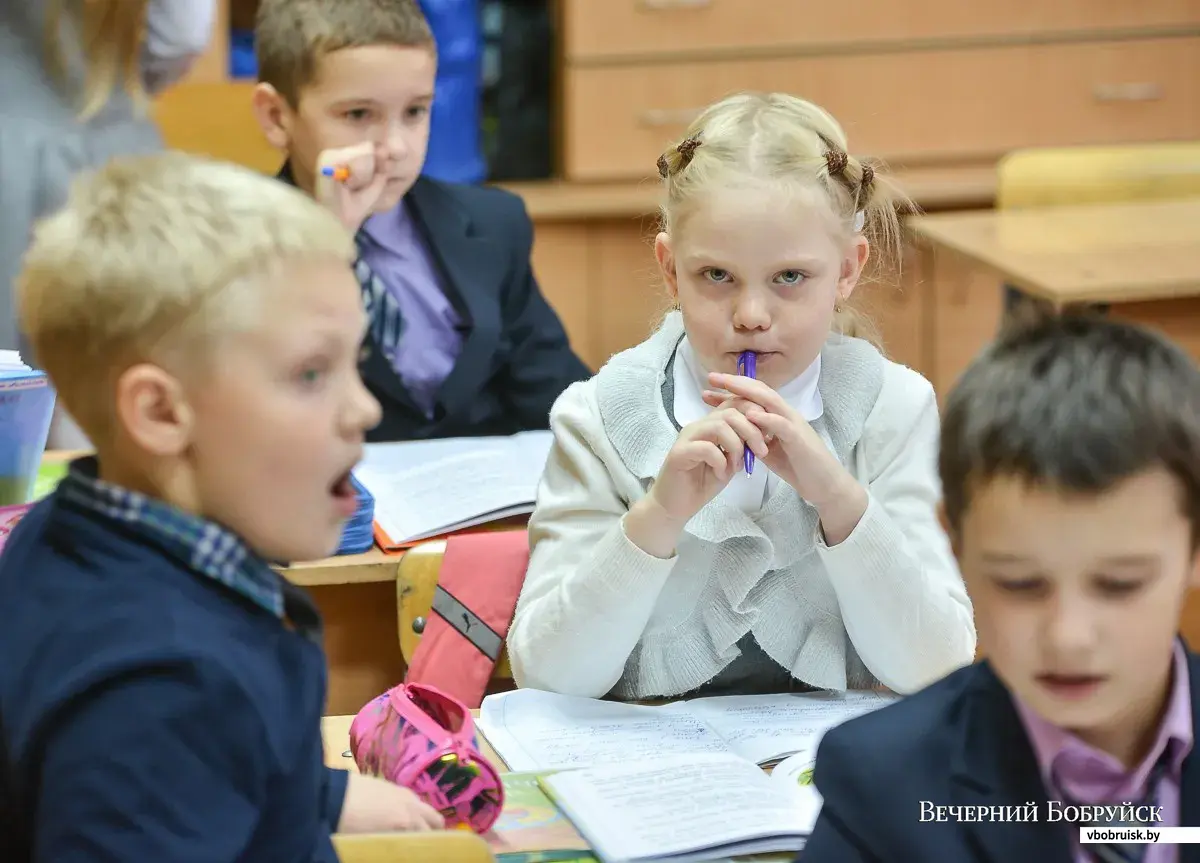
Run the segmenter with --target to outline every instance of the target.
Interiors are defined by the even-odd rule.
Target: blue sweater
[[[84,506],[61,489],[34,508],[12,534],[0,560],[0,861],[165,861],[191,863],[336,861],[330,835],[340,816],[348,773],[324,767],[320,722],[326,687],[325,657],[319,642],[232,583],[226,584],[128,516],[128,510]]]

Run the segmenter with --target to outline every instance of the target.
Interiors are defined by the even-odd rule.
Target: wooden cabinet
[[[879,157],[896,167],[994,161],[1008,151],[1022,147],[1200,138],[1200,0],[1156,0],[1135,4],[1120,0],[1067,0],[1049,5],[1029,0],[999,4],[971,4],[950,0],[865,0],[859,4],[806,4],[801,17],[793,5],[770,0],[625,0],[602,4],[585,0],[566,0],[563,9],[562,165],[565,178],[578,182],[652,177],[657,156],[709,104],[737,91],[784,91],[803,96],[830,110],[846,129],[854,152]]]
[[[653,220],[648,217],[626,216],[617,218],[542,222],[537,225],[533,262],[535,274],[546,297],[560,317],[577,352],[592,369],[598,369],[613,354],[639,343],[648,336],[669,306],[653,251]]]
[[[600,219],[590,218],[543,219],[537,223],[533,267],[545,294],[558,313],[578,354],[594,369],[599,369],[612,355],[644,341],[670,307],[653,251],[655,219],[648,215],[624,215]],[[992,339],[1000,321],[1004,295],[999,281],[957,265],[952,257],[930,255],[905,241],[900,272],[875,275],[862,280],[852,302],[878,330],[887,356],[926,375],[941,395],[950,387],[977,352]]]
[[[1136,3],[1125,0],[1009,0],[1003,3],[974,3],[957,0],[860,0],[852,3],[798,3],[777,0],[563,0],[563,54],[572,65],[599,65],[631,60],[740,54],[830,51],[865,53],[878,46],[909,43],[914,49],[931,40],[993,40],[1066,39],[1108,34],[1150,34],[1163,29],[1183,29],[1200,25],[1200,3],[1195,0],[1146,0]]]
[[[565,171],[572,180],[588,181],[650,176],[666,142],[678,138],[705,106],[737,90],[777,90],[801,94],[828,109],[844,127],[854,152],[873,155],[895,166],[963,161],[992,161],[1018,147],[1200,138],[1200,36],[1127,42],[1094,42],[1064,45],[1025,45],[966,50],[657,64],[580,68],[566,77],[564,107]]]

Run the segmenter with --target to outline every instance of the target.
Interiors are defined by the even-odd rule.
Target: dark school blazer
[[[910,863],[914,861],[1012,863],[1072,863],[1071,838],[1079,828],[1070,822],[1048,820],[1048,798],[1034,753],[1009,692],[985,660],[960,670],[898,703],[850,721],[826,733],[819,747],[813,779],[824,800],[820,817],[799,859],[804,863]],[[1194,748],[1183,763],[1180,808],[1180,825],[1200,825],[1200,756]],[[958,820],[952,815],[941,821],[929,806],[987,807],[987,812],[1022,810],[1031,802],[1037,806],[1037,820]],[[1200,714],[1200,657],[1188,650],[1193,718]],[[1200,844],[1177,845],[1180,863],[1200,863]],[[921,821],[923,801],[927,820]]]
[[[522,200],[512,193],[492,187],[451,184],[421,176],[404,198],[427,245],[443,289],[463,320],[463,345],[456,363],[437,394],[432,419],[419,409],[388,360],[370,344],[359,367],[365,384],[382,406],[382,422],[366,436],[372,442],[505,434],[548,428],[550,406],[571,383],[589,378],[593,372],[574,354],[560,320],[542,295],[530,265],[533,229]],[[291,168],[286,163],[277,178],[292,184]]]

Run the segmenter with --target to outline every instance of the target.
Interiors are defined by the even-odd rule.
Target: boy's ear
[[[193,413],[180,381],[157,365],[142,363],[129,368],[118,378],[115,389],[115,401],[117,417],[124,434],[143,451],[157,457],[178,456],[190,446],[193,427]]]
[[[284,97],[270,84],[260,82],[255,87],[252,94],[252,107],[254,115],[268,142],[277,149],[286,150],[290,144],[291,132],[291,109]]]
[[[837,287],[838,297],[843,302],[848,300],[858,284],[865,266],[869,257],[870,247],[868,240],[859,233],[852,240],[851,245],[843,259],[840,276]]]
[[[953,531],[949,522],[943,501],[939,500],[936,507],[937,518],[940,525],[949,540],[953,554],[955,555],[956,559],[960,558],[959,540],[955,532]]]
[[[678,301],[678,284],[675,260],[671,245],[671,236],[665,232],[660,232],[655,238],[655,253],[668,293],[673,301]]]
[[[1195,588],[1200,587],[1200,545],[1196,545],[1192,553],[1192,558],[1190,571],[1188,577],[1188,588]]]

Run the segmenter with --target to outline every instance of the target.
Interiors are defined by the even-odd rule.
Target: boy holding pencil
[[[1200,372],[1185,352],[1154,333],[1099,317],[1071,316],[1026,323],[1003,336],[967,370],[948,399],[942,426],[940,464],[946,525],[972,600],[984,661],[961,670],[899,703],[835,729],[822,738],[814,780],[825,802],[802,859],[804,863],[1008,860],[1059,863],[1130,861],[1161,863],[1200,860],[1198,845],[1138,844],[1146,828],[1200,825],[1200,760],[1193,749],[1200,660],[1177,635],[1182,609],[1200,570]],[[1082,842],[1082,828],[1105,827],[1106,841]]]
[[[370,319],[368,347],[360,367],[365,383],[383,407],[382,420],[369,439],[383,441],[515,433],[548,428],[550,405],[572,383],[592,375],[572,350],[561,322],[542,294],[530,264],[533,229],[520,197],[499,189],[442,182],[423,176],[437,59],[432,33],[416,0],[262,0],[255,35],[260,81],[254,96],[254,110],[268,141],[286,155],[280,179],[295,185],[330,209],[356,238],[355,270]]]
[[[332,215],[292,188],[233,166],[168,154],[123,160],[77,182],[65,209],[39,225],[18,284],[24,329],[65,406],[95,444],[97,455],[76,460],[56,492],[33,508],[10,536],[0,564],[0,860],[64,863],[107,860],[197,863],[336,861],[331,833],[435,829],[445,821],[405,788],[324,766],[321,723],[327,685],[320,617],[311,599],[266,563],[320,558],[332,552],[356,501],[348,478],[380,409],[359,380],[356,365],[366,320],[349,264],[353,246]]]

